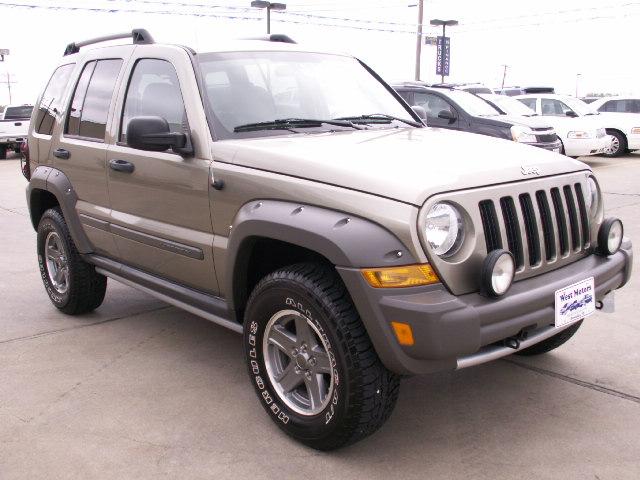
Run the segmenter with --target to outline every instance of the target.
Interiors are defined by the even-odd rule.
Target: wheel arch
[[[261,277],[282,266],[303,261],[315,261],[334,266],[361,268],[366,267],[401,265],[415,263],[415,259],[406,247],[390,232],[382,226],[371,221],[342,212],[314,206],[274,200],[256,200],[248,203],[240,209],[232,226],[227,248],[227,263],[223,288],[231,310],[238,321],[242,322],[244,307],[253,287]]]
[[[34,171],[26,191],[29,211],[33,227],[36,231],[41,218],[47,209],[58,206],[61,210],[77,249],[81,254],[91,253],[93,249],[82,227],[75,207],[78,199],[77,195],[68,178],[62,171],[46,166],[39,166]]]

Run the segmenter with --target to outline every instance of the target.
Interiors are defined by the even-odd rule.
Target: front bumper
[[[629,134],[627,137],[627,144],[628,142],[627,148],[630,150],[640,150],[640,134]]]
[[[604,153],[611,143],[611,138],[608,134],[600,138],[578,139],[573,139],[565,138],[563,139],[565,154],[568,156],[575,157],[593,155],[598,155]]]
[[[348,289],[379,356],[386,367],[397,373],[406,375],[427,373],[443,370],[449,370],[484,362],[477,359],[486,350],[492,350],[497,342],[516,335],[526,329],[532,338],[545,339],[541,336],[554,322],[555,291],[592,276],[596,287],[596,299],[600,300],[611,291],[624,286],[631,276],[632,256],[631,242],[626,239],[617,254],[607,257],[594,254],[558,269],[538,276],[515,282],[507,294],[497,299],[489,299],[477,293],[454,296],[441,284],[409,289],[376,289],[369,286],[358,269],[337,268]],[[389,323],[394,320],[407,323],[412,327],[415,343],[411,346],[399,346]],[[486,355],[485,362],[502,355]]]
[[[562,144],[560,141],[561,140],[557,140],[553,142],[528,143],[527,145],[529,145],[547,150],[553,151],[561,154]]]

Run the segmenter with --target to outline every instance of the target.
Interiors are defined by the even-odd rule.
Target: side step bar
[[[242,333],[243,329],[242,325],[226,316],[227,305],[224,300],[154,276],[147,273],[119,263],[107,258],[94,255],[85,255],[84,258],[95,266],[97,272],[119,282],[144,292],[158,299],[194,314],[233,331],[237,333]]]
[[[519,342],[519,347],[516,349],[510,347],[494,345],[485,347],[477,352],[457,359],[457,369],[467,368],[489,362],[509,355],[538,343],[551,337],[559,333],[578,321],[557,328],[553,326],[546,327],[530,333],[526,339]]]

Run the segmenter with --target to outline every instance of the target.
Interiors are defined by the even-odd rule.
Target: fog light
[[[606,218],[600,228],[598,235],[598,247],[601,253],[607,255],[612,255],[618,251],[621,245],[624,233],[623,223],[617,218]]]
[[[513,281],[515,273],[515,262],[512,254],[508,251],[502,249],[498,249],[489,253],[483,264],[481,272],[481,290],[485,295],[493,297],[501,296],[507,292]]]

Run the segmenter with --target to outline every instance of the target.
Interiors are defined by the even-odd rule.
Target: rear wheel
[[[244,344],[249,374],[261,404],[275,423],[290,436],[311,447],[322,450],[331,450],[357,441],[376,431],[389,417],[397,400],[400,378],[386,369],[380,361],[343,284],[333,269],[319,264],[296,264],[271,273],[259,282],[250,297],[245,316]]]
[[[575,334],[582,324],[582,320],[581,320],[556,335],[525,349],[515,352],[515,354],[525,356],[532,356],[546,353],[559,347],[565,343]]]
[[[607,130],[606,132],[612,137],[611,144],[605,149],[604,156],[609,157],[616,157],[624,154],[627,150],[627,144],[626,137],[620,132],[613,130]]]
[[[106,277],[97,273],[94,266],[89,264],[82,259],[74,244],[63,216],[59,208],[51,208],[44,213],[39,223],[37,233],[37,248],[40,271],[43,282],[50,299],[55,306],[65,313],[73,315],[85,313],[93,310],[100,306],[105,296],[107,281]]]

